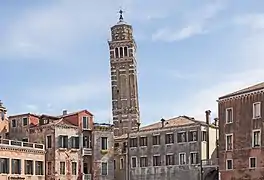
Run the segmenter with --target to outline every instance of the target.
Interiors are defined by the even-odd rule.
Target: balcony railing
[[[83,148],[83,153],[82,151],[83,156],[88,155],[92,155],[92,149],[90,148]]]
[[[4,139],[0,139],[0,147],[1,145],[10,146],[23,147],[28,148],[32,148],[36,149],[45,150],[45,148],[43,144],[39,144],[35,143],[25,142],[13,140]]]
[[[91,174],[84,174],[83,176],[83,180],[91,180]]]

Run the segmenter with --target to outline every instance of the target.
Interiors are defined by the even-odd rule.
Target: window
[[[147,157],[140,157],[140,167],[147,167],[148,163],[147,165]]]
[[[261,103],[259,102],[255,103],[253,105],[253,118],[257,118],[261,117]]]
[[[24,138],[23,137],[22,142],[28,142],[28,138]]]
[[[154,156],[153,157],[153,166],[161,166],[161,157],[158,155]]]
[[[189,163],[194,164],[198,164],[198,154],[199,153],[193,152],[189,155],[192,155],[190,156],[190,160],[191,162]]]
[[[50,134],[48,137],[47,135],[46,142],[46,146],[47,148],[51,148],[52,144],[52,139]]]
[[[114,171],[116,168],[116,160],[114,160]]]
[[[137,138],[130,138],[130,147],[137,147]]]
[[[147,137],[140,137],[140,146],[147,146]]]
[[[179,143],[181,143],[186,142],[187,138],[186,137],[186,132],[179,132],[177,135],[178,144]]]
[[[166,134],[165,137],[165,144],[173,144],[174,142],[174,134]]]
[[[0,175],[1,173],[5,174],[9,174],[9,161],[11,161],[7,158],[0,158]]]
[[[83,139],[83,147],[86,148],[91,148],[91,143],[90,136],[84,136]]]
[[[60,162],[60,173],[61,175],[65,175],[65,162]]]
[[[83,117],[83,129],[88,129],[89,124],[88,117]]]
[[[12,123],[12,127],[15,128],[17,125],[16,120],[14,119],[10,122]]]
[[[128,55],[128,48],[126,47],[124,47],[124,56],[127,57]]]
[[[44,170],[43,165],[43,161],[35,161],[35,175],[44,175],[44,171],[42,170]]]
[[[59,136],[59,148],[68,148],[68,136]]]
[[[23,172],[27,175],[33,175],[33,160],[25,160],[24,163],[25,168],[24,166],[25,169],[23,170],[26,172]]]
[[[77,162],[72,162],[72,175],[76,175],[77,173]]]
[[[231,134],[227,135],[226,136],[226,150],[232,150],[233,148],[233,135],[229,135]]]
[[[233,160],[231,159],[227,159],[226,162],[226,169],[229,170],[233,169]]]
[[[207,137],[207,132],[206,131],[202,131],[202,141],[206,141]]]
[[[250,157],[249,160],[249,167],[252,168],[256,168],[256,158],[254,157]]]
[[[108,142],[108,138],[106,137],[101,137],[101,149],[103,150],[107,150],[108,148],[107,146]]]
[[[233,108],[227,108],[226,111],[226,123],[232,123],[233,121]]]
[[[166,155],[166,165],[174,165],[175,163],[174,159],[174,155],[173,154],[170,154]]]
[[[115,57],[118,58],[119,57],[119,53],[118,48],[115,48]]]
[[[108,174],[107,170],[108,172],[107,167],[108,166],[107,162],[103,162],[102,165],[101,174],[103,175],[107,175]]]
[[[252,147],[260,147],[261,143],[261,131],[259,130],[253,130],[252,135]]]
[[[152,137],[153,141],[153,145],[160,145],[160,135],[155,135]]]
[[[48,170],[47,174],[50,175],[52,174],[52,164],[53,163],[49,162],[47,164],[48,168],[47,166],[47,172]]]
[[[21,174],[21,160],[19,159],[12,159],[12,174]]]
[[[131,167],[134,168],[137,166],[137,161],[136,157],[132,157],[131,160]]]
[[[23,123],[23,126],[27,126],[28,124],[28,118],[26,117],[22,119]]]
[[[124,169],[124,159],[122,157],[120,160],[120,169]]]
[[[79,137],[71,137],[71,147],[75,149],[79,149]]]
[[[183,165],[186,164],[186,154],[184,153],[180,153],[179,156],[179,165]]]
[[[124,57],[123,56],[123,47],[120,47],[120,58]]]
[[[188,137],[190,142],[195,141],[197,141],[197,131],[190,131]]]

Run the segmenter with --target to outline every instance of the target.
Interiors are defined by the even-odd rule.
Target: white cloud
[[[152,38],[153,41],[157,41],[159,40],[169,42],[178,41],[192,37],[192,36],[204,34],[208,32],[208,28],[209,20],[210,20],[216,17],[219,12],[224,9],[224,1],[214,1],[213,3],[207,4],[196,10],[192,7],[192,9],[187,11],[183,14],[184,22],[182,25],[178,25],[177,29],[173,27],[167,28],[162,28],[153,33]]]
[[[252,14],[248,14],[240,16],[235,17],[235,20],[234,18],[235,23],[242,25],[244,25],[248,27],[253,30],[264,30],[264,13],[254,13]]]

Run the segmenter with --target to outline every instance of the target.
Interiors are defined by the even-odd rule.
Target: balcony
[[[91,180],[92,176],[91,178],[91,174],[84,174],[83,176],[83,180]]]
[[[92,154],[92,149],[90,148],[85,148],[84,146],[83,151],[82,153],[84,157],[86,155],[91,156]]]
[[[13,140],[4,139],[0,139],[0,146],[12,147],[16,147],[27,148],[38,150],[45,150],[45,148],[43,144],[32,143],[19,141]]]

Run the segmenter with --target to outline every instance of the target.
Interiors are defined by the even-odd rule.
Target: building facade
[[[216,161],[211,160],[215,158],[216,136],[216,127],[186,116],[182,116],[166,120],[162,119],[162,122],[155,123],[138,129],[138,131],[133,132],[117,137],[115,147],[116,151],[115,162],[115,178],[121,180],[125,179],[134,180],[149,179],[153,180],[170,179],[179,180],[184,179],[193,180],[206,179],[207,175],[216,170]],[[201,163],[203,169],[201,170]],[[210,178],[214,179],[215,177]]]
[[[263,118],[264,110],[263,106],[264,100],[264,83],[258,84],[224,96],[220,97],[218,101],[219,123],[220,130],[219,145],[219,164],[221,179],[225,180],[229,179],[231,180],[248,179],[252,180],[257,179],[264,179],[263,162],[264,152],[262,148],[264,143],[263,138]]]
[[[0,101],[0,139],[3,138],[5,139],[8,138],[9,124],[7,115],[7,111],[6,106],[5,108],[1,100]]]
[[[4,139],[0,139],[0,180],[5,180],[7,179],[11,180],[16,179],[16,180],[20,179],[29,180],[45,180],[45,148],[43,144],[29,143],[20,141]]]
[[[109,45],[110,57],[111,75],[112,97],[112,110],[114,129],[114,133],[116,136],[124,134],[130,131],[135,130],[140,119],[139,105],[138,94],[137,71],[136,50],[136,44],[133,35],[133,31],[132,26],[124,22],[123,18],[122,11],[120,11],[120,15],[119,22],[111,28],[111,39],[108,43]]]

